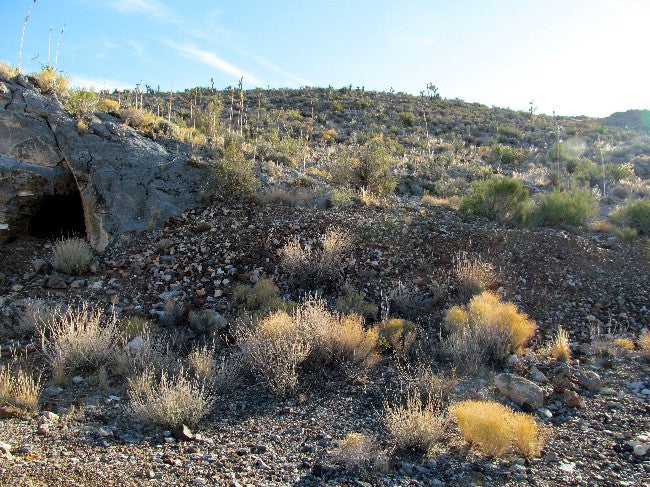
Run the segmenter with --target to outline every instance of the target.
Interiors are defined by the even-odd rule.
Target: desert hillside
[[[419,95],[366,91],[363,87],[280,89],[204,88],[166,94],[151,87],[111,93],[68,88],[66,78],[50,68],[28,76],[0,64],[0,484],[11,485],[646,485],[650,472],[650,138],[643,110],[604,118],[557,117],[442,98],[432,84]]]

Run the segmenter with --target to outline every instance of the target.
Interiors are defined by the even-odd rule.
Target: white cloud
[[[135,85],[117,80],[105,79],[95,79],[74,75],[70,76],[70,84],[72,87],[98,90],[110,90],[108,91],[118,90],[133,89]]]
[[[235,66],[220,58],[213,52],[200,49],[190,43],[181,44],[168,41],[168,44],[183,56],[201,63],[218,69],[228,74],[235,76],[239,78],[243,77],[246,84],[257,86],[263,86],[262,82],[254,76]]]

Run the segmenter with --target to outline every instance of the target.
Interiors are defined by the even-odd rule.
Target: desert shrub
[[[645,199],[629,201],[628,203],[615,211],[612,215],[612,219],[618,224],[633,228],[638,232],[645,235],[650,234],[650,200]]]
[[[536,423],[532,417],[524,413],[517,413],[505,406],[491,401],[485,401],[467,400],[450,406],[449,411],[456,422],[464,439],[476,447],[484,454],[491,457],[497,457],[501,456],[510,450],[527,457],[533,457],[539,454],[545,441],[545,431]]]
[[[83,89],[74,89],[71,90],[67,101],[65,107],[68,112],[79,120],[85,120],[95,111],[99,102],[99,96],[96,92]]]
[[[170,375],[164,371],[160,374],[160,378],[156,381],[154,372],[149,370],[129,380],[129,407],[132,414],[140,421],[171,428],[186,424],[190,426],[196,425],[211,409],[214,399],[202,383],[196,380],[190,379],[182,370],[178,374]]]
[[[67,274],[74,275],[79,275],[87,272],[93,257],[92,249],[86,240],[81,238],[70,238],[66,239],[61,239],[55,242],[53,249],[53,257],[55,266]]]
[[[639,345],[641,349],[642,353],[642,354],[645,358],[650,360],[650,331],[645,331],[639,338]]]
[[[233,291],[233,301],[235,305],[240,311],[244,311],[251,314],[255,318],[265,316],[277,310],[289,310],[293,304],[283,300],[280,296],[280,291],[276,284],[270,279],[266,278],[262,278],[252,286],[238,285]]]
[[[448,310],[445,316],[445,322],[451,332],[443,344],[444,351],[458,367],[470,370],[475,369],[486,363],[498,363],[509,353],[516,352],[521,349],[533,335],[537,326],[524,314],[519,312],[515,304],[501,301],[496,294],[486,291],[471,299],[467,307],[454,306]]]
[[[139,109],[132,107],[126,108],[119,111],[120,118],[131,127],[141,130],[152,130],[152,129],[158,118],[152,113],[144,109]]]
[[[455,255],[454,262],[454,273],[459,292],[462,297],[467,299],[486,290],[491,285],[495,283],[496,279],[493,266],[489,263],[482,261],[480,256],[473,257],[465,252],[460,252]]]
[[[539,225],[555,226],[558,225],[580,225],[584,223],[589,219],[595,217],[597,213],[597,202],[593,195],[587,190],[569,190],[565,191],[555,191],[544,196],[539,199],[536,207],[531,217],[531,221]]]
[[[29,299],[25,304],[15,327],[14,331],[22,335],[30,335],[42,329],[50,323],[56,318],[57,314],[62,312],[60,304],[45,301],[40,299]]]
[[[397,449],[401,451],[412,451],[420,453],[425,453],[438,441],[443,437],[447,421],[446,417],[437,411],[432,403],[424,404],[419,395],[411,393],[407,395],[406,404],[396,403],[385,403],[385,410],[383,416],[384,423]]]
[[[184,306],[170,299],[165,301],[163,310],[164,314],[160,320],[160,324],[165,327],[172,328],[177,328],[185,325],[188,317]]]
[[[217,365],[215,346],[205,344],[201,346],[195,346],[188,355],[187,360],[192,371],[201,383],[206,383],[209,378],[213,375]]]
[[[255,173],[254,165],[254,161],[247,159],[241,147],[241,141],[234,137],[227,137],[224,142],[223,156],[219,157],[215,156],[213,170],[219,191],[225,196],[231,196],[237,198],[245,198],[250,196],[259,185],[259,181]]]
[[[335,129],[331,128],[325,128],[321,130],[320,134],[323,140],[327,142],[333,142],[337,138],[339,134],[338,133]]]
[[[102,98],[98,100],[96,105],[95,110],[99,112],[110,113],[119,113],[120,105],[118,101],[106,98]]]
[[[38,410],[38,405],[41,389],[40,376],[35,378],[20,367],[14,372],[10,370],[8,366],[4,365],[0,367],[0,406],[8,405],[27,410],[34,411]]]
[[[32,79],[41,92],[44,94],[50,93],[55,95],[60,98],[66,96],[68,91],[68,79],[56,72],[58,71],[51,67],[47,66],[38,73],[32,75]]]
[[[355,313],[367,319],[373,319],[377,316],[378,308],[374,303],[365,300],[366,294],[362,292],[358,292],[347,282],[343,287],[341,293],[337,299],[336,304],[336,309],[342,313]]]
[[[446,373],[434,372],[429,363],[417,362],[413,364],[406,362],[397,366],[401,384],[406,395],[409,393],[418,394],[423,404],[432,404],[436,411],[440,412],[445,411],[454,392],[457,382],[454,373]]]
[[[389,293],[389,301],[391,313],[401,316],[411,321],[420,321],[430,314],[432,306],[442,300],[446,295],[447,289],[446,282],[433,281],[432,286],[432,295],[428,296],[416,286],[412,285],[406,285],[399,281]]]
[[[351,239],[345,232],[339,229],[331,228],[322,236],[320,249],[313,249],[306,246],[302,246],[297,238],[290,239],[280,251],[281,260],[280,264],[282,268],[296,283],[309,286],[327,285],[341,278],[341,266],[344,255],[350,245]]]
[[[571,352],[569,342],[569,336],[567,332],[560,326],[558,326],[557,334],[550,346],[548,352],[549,355],[556,360],[561,360],[567,362],[571,356]]]
[[[392,174],[392,168],[395,164],[394,158],[390,155],[382,141],[373,139],[364,146],[356,173],[359,187],[364,187],[372,193],[380,195],[386,195],[393,192],[397,184],[397,180]]]
[[[416,337],[418,328],[416,324],[405,319],[397,318],[392,318],[381,321],[378,325],[379,335],[379,341],[378,346],[381,351],[392,351],[401,354],[407,352],[408,348],[412,345]]]
[[[338,101],[334,101],[332,104],[332,108],[331,108],[333,112],[341,112],[343,109],[343,105]]]
[[[188,323],[191,329],[196,333],[202,334],[209,333],[214,333],[225,327],[227,323],[226,319],[219,313],[209,308],[206,308],[198,310],[191,310],[188,314]]]
[[[397,116],[400,122],[406,127],[413,127],[415,124],[416,119],[415,115],[411,112],[401,112],[397,114]]]
[[[519,180],[503,177],[495,177],[487,181],[475,181],[470,188],[469,193],[461,200],[460,209],[479,216],[506,223],[524,223],[529,205],[529,196],[528,191]]]
[[[4,63],[0,63],[0,77],[2,77],[6,79],[10,79],[14,77],[18,74],[18,69],[14,68],[8,64]]]
[[[298,367],[308,356],[311,348],[308,340],[297,327],[292,317],[282,310],[270,315],[258,323],[255,328],[241,331],[238,340],[242,353],[242,358],[247,367],[266,388],[276,396],[285,396],[296,391],[298,384]]]
[[[615,345],[627,351],[633,351],[635,350],[635,346],[633,341],[629,338],[623,337],[618,337],[613,340],[614,345]]]
[[[133,316],[135,317],[129,317],[118,321],[118,327],[121,335],[128,341],[137,336],[157,332],[159,327],[145,318]]]
[[[335,460],[349,470],[354,472],[359,471],[382,471],[386,469],[388,460],[386,455],[381,449],[377,441],[373,437],[358,433],[350,433],[343,439],[339,441],[338,445],[333,454]]]
[[[630,243],[634,242],[638,238],[638,233],[636,229],[628,227],[622,228],[617,228],[613,230],[614,235],[615,235],[621,240],[625,242]]]
[[[101,310],[89,308],[85,301],[78,309],[72,309],[64,313],[58,313],[56,319],[46,325],[41,331],[41,341],[43,353],[53,370],[53,375],[56,382],[63,382],[67,376],[81,371],[96,372],[101,368],[108,368],[117,362],[121,338],[115,317],[113,316],[103,321]]]
[[[525,160],[526,156],[526,152],[522,149],[513,148],[509,146],[500,145],[496,145],[493,149],[493,155],[495,159],[506,165],[519,165]]]
[[[327,332],[325,343],[332,361],[351,375],[355,374],[358,369],[373,364],[375,356],[374,352],[377,345],[378,337],[377,330],[373,328],[366,330],[362,318],[356,314],[336,316]]]

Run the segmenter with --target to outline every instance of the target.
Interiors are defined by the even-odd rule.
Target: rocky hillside
[[[650,158],[649,136],[631,129],[612,128],[595,119],[545,117],[427,96],[366,92],[362,88],[239,91],[194,90],[170,95],[133,93],[102,94],[51,87],[38,74],[29,78],[14,74],[0,77],[0,214],[4,238],[0,246],[0,484],[5,485],[518,485],[646,485],[650,470],[650,282],[647,163]]]

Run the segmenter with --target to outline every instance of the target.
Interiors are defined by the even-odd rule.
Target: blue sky
[[[65,23],[57,67],[77,84],[110,89],[149,85],[166,90],[210,85],[211,77],[219,89],[235,83],[243,75],[246,87],[356,86],[385,91],[391,89],[417,94],[433,81],[443,97],[526,110],[530,99],[534,100],[539,112],[599,116],[632,108],[650,108],[650,73],[649,52],[650,0],[396,0],[314,0],[218,1],[196,0],[37,0],[26,28],[22,68],[33,72],[48,62],[48,36],[52,27],[50,63],[54,62],[57,36]],[[33,0],[0,0],[0,60],[16,65],[23,20]]]

